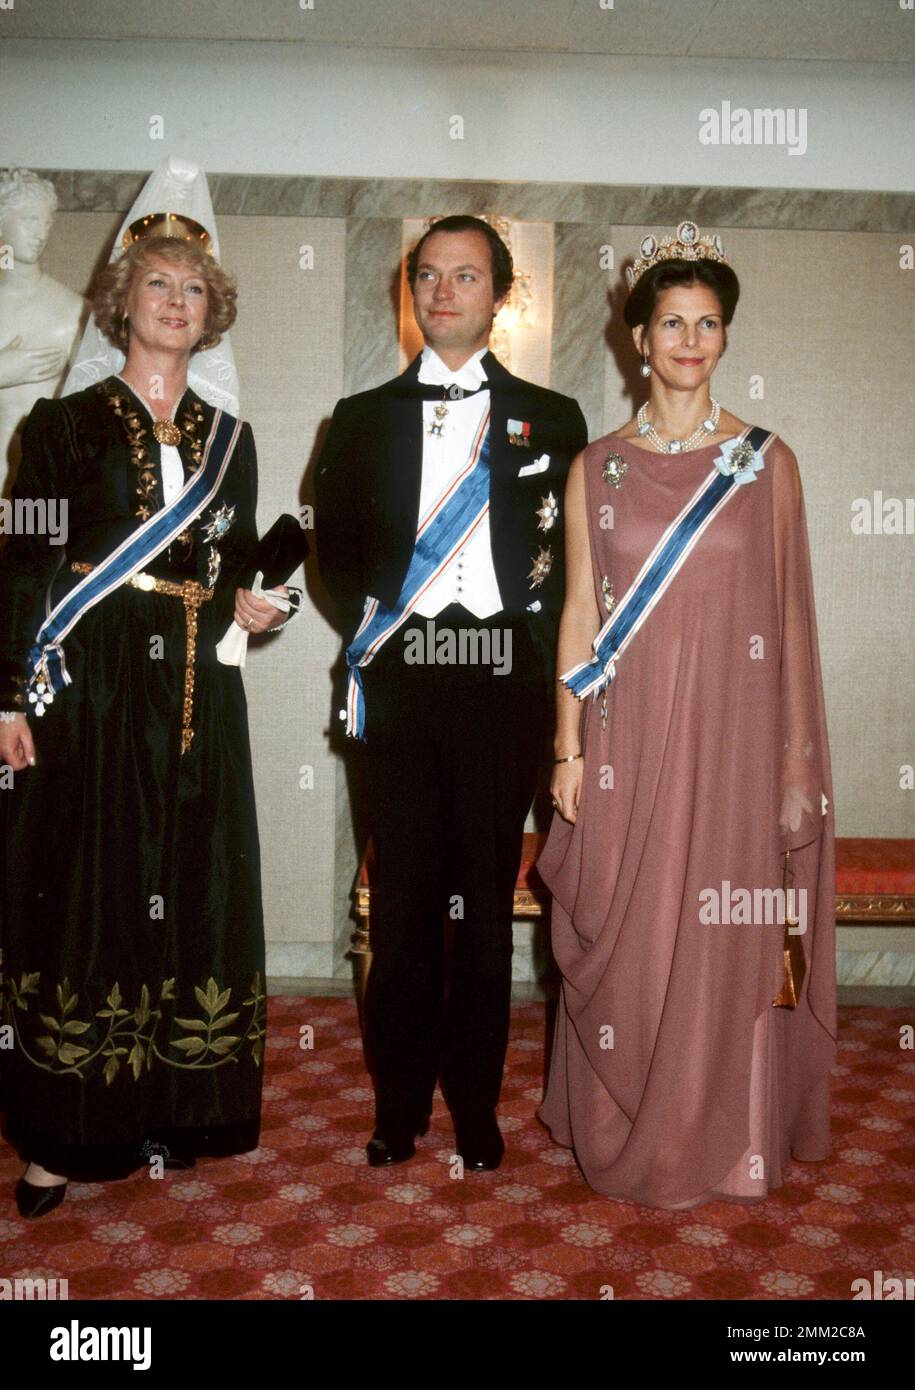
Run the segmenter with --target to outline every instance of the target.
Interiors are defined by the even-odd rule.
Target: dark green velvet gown
[[[257,1146],[265,1022],[264,950],[258,841],[244,693],[240,669],[218,663],[214,647],[233,619],[235,585],[251,583],[257,479],[253,434],[246,423],[216,497],[175,543],[143,568],[160,578],[197,581],[214,595],[199,607],[190,748],[181,754],[187,644],[185,606],[179,597],[123,585],[87,612],[62,644],[72,682],[31,725],[38,765],[9,777],[0,795],[2,878],[0,889],[0,1038],[0,1100],[6,1137],[29,1159],[68,1176],[102,1176],[130,1167],[153,1139],[197,1153],[237,1153]],[[13,534],[0,557],[0,709],[21,709],[25,658],[41,619],[49,583],[52,603],[81,578],[71,562],[97,563],[163,504],[160,454],[146,407],[117,376],[58,401],[38,400],[24,426],[22,462],[13,498],[67,499],[67,545],[51,545],[46,535]],[[197,469],[214,410],[188,389],[175,415],[186,478]]]

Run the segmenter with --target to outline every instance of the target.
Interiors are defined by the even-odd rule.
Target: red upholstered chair
[[[838,923],[899,924],[915,922],[915,839],[836,838],[836,915]],[[372,846],[370,840],[358,872],[355,893],[356,928],[351,939],[357,998],[361,1007],[371,961],[371,905],[378,892]],[[535,865],[546,839],[544,833],[525,833],[522,858],[514,896],[514,919],[530,919],[542,916],[550,895],[537,874]]]
[[[838,923],[857,922],[872,924],[901,924],[915,921],[915,839],[836,838],[836,909]]]

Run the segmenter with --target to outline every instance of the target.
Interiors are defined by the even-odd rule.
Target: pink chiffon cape
[[[718,1199],[757,1201],[782,1183],[788,1159],[821,1160],[829,1155],[829,1085],[836,1040],[834,810],[805,509],[796,456],[775,437],[754,480],[743,483],[702,535],[671,585],[618,661],[602,729],[599,701],[586,696],[582,710],[583,787],[575,825],[555,815],[538,869],[553,895],[552,946],[562,979],[548,1085],[539,1115],[559,1143],[571,1147],[589,1185],[605,1195],[663,1208],[683,1208]],[[601,614],[606,581],[618,601],[668,525],[714,466],[718,445],[670,456],[653,454],[612,433],[588,445],[584,465],[593,581]],[[765,891],[779,888],[787,848],[802,916],[806,977],[796,1010],[772,1007],[782,982],[784,926]],[[618,489],[604,478],[603,465],[612,451],[628,466]]]

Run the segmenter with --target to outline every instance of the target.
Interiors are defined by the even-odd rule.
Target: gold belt
[[[205,588],[196,581],[190,580],[179,582],[161,579],[144,572],[133,574],[125,583],[130,586],[145,591],[162,593],[180,598],[184,603],[186,626],[186,656],[181,738],[181,752],[182,756],[190,748],[194,733],[191,723],[193,708],[197,627],[197,610],[201,604],[210,600],[214,592],[212,588]],[[90,572],[96,567],[90,563],[73,561],[70,566],[72,571],[84,574]]]

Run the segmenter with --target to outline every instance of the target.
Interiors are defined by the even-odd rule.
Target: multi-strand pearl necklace
[[[712,435],[717,431],[720,417],[720,404],[711,397],[712,412],[687,439],[666,441],[661,438],[647,417],[647,402],[642,405],[637,414],[637,436],[642,437],[647,436],[659,451],[669,454],[683,452],[690,450],[708,435]]]

